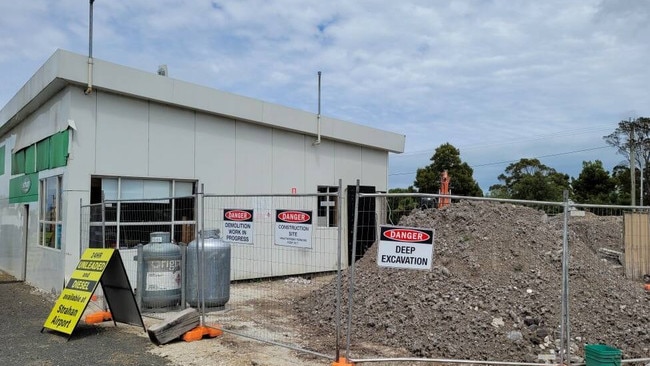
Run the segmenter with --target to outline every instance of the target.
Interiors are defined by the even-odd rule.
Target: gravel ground
[[[377,267],[377,245],[372,246],[362,259],[356,263],[354,304],[352,311],[352,330],[353,358],[372,357],[380,353],[361,345],[381,345],[396,350],[403,348],[413,357],[536,362],[557,357],[559,348],[563,223],[563,216],[548,216],[543,211],[517,205],[486,202],[463,201],[441,210],[416,210],[401,219],[400,226],[435,228],[434,266],[431,271],[404,270]],[[625,359],[650,357],[650,292],[645,292],[641,281],[627,279],[620,263],[603,258],[599,254],[600,247],[624,252],[622,217],[587,215],[583,217],[572,217],[569,221],[571,354],[576,362],[583,362],[585,344],[604,343],[621,349]],[[295,303],[296,313],[315,339],[334,327],[335,306],[322,300],[334,298],[337,284],[331,282]],[[347,270],[343,281],[346,294]],[[346,310],[348,300],[344,297],[343,302]]]
[[[147,352],[156,347],[145,337],[137,335],[138,327],[118,323],[117,327],[111,323],[100,326],[88,326],[80,322],[69,341],[67,335],[46,330],[41,333],[42,326],[48,315],[56,299],[46,295],[0,271],[0,344],[3,345],[0,352],[0,365],[12,366],[47,365],[172,365],[167,359]],[[134,328],[127,331],[123,328]]]

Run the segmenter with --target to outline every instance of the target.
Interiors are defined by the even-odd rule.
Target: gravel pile
[[[410,355],[419,357],[536,362],[555,354],[559,344],[561,308],[561,283],[563,228],[563,216],[548,216],[543,211],[516,205],[490,202],[464,201],[441,210],[417,210],[402,218],[400,226],[435,228],[434,266],[431,271],[401,270],[376,267],[376,244],[356,263],[354,304],[352,312],[352,344],[375,344],[407,350]],[[623,252],[623,223],[621,217],[600,217],[587,213],[585,217],[571,217],[569,223],[570,263],[570,310],[572,354],[583,358],[583,344],[604,343],[622,349],[624,358],[650,357],[650,293],[646,293],[641,282],[625,279],[623,267],[616,261],[599,255],[600,247]],[[322,299],[335,299],[336,284],[333,282],[296,303],[296,311],[313,334],[329,332],[334,328],[335,310],[333,302]],[[343,279],[343,310],[347,309],[347,271]]]

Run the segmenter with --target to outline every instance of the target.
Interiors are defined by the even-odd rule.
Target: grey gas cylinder
[[[181,286],[182,282],[181,273],[181,249],[178,245],[171,243],[169,232],[152,232],[150,235],[150,243],[143,246],[144,278],[144,288],[142,292],[142,307],[153,308],[172,307],[180,304],[181,298]]]
[[[203,235],[203,246],[200,240],[195,240],[189,243],[187,248],[186,263],[186,301],[193,307],[199,307],[201,298],[205,299],[205,307],[222,307],[229,301],[230,289],[231,245],[220,239],[220,233],[218,229],[213,230],[206,230]],[[200,287],[199,280],[199,272],[200,264],[199,255],[202,249],[204,253],[204,272],[202,287]],[[203,288],[203,293],[199,290]]]

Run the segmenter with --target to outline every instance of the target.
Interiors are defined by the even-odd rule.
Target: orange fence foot
[[[333,363],[332,362],[332,366],[354,366],[354,364],[350,362],[344,357],[340,357],[338,360]]]
[[[103,322],[112,320],[112,315],[110,311],[102,311],[90,314],[86,316],[84,320],[86,324],[95,324]]]
[[[222,335],[223,331],[219,329],[211,327],[203,326],[199,326],[183,334],[182,339],[187,342],[195,341],[200,340],[205,336],[212,338]]]

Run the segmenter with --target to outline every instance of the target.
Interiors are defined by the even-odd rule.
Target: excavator
[[[449,206],[451,202],[451,197],[443,197],[446,195],[450,195],[449,185],[450,179],[447,170],[446,170],[441,173],[441,184],[439,192],[441,196],[438,200],[438,209],[443,208]]]
[[[450,178],[446,170],[441,173],[441,183],[440,188],[438,193],[440,196],[437,200],[433,198],[429,197],[424,197],[420,198],[419,207],[420,209],[443,208],[449,206],[452,200],[448,197],[443,197],[446,195],[450,195],[449,182],[450,184]]]

